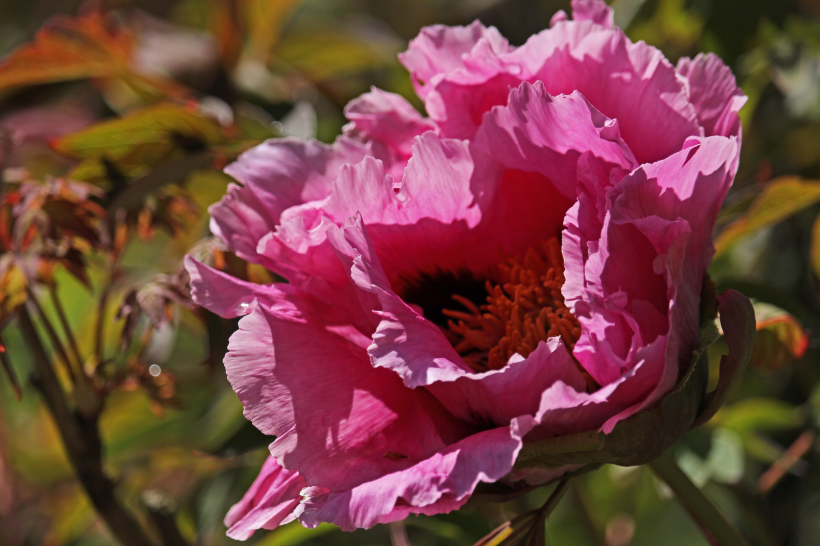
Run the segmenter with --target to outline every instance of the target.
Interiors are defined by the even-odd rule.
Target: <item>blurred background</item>
[[[89,3],[76,0],[0,0],[0,141],[3,186],[0,203],[0,545],[102,545],[114,542],[75,478],[51,412],[38,393],[56,385],[66,393],[64,402],[90,423],[102,446],[100,466],[113,477],[124,504],[140,518],[174,519],[183,544],[228,544],[222,519],[256,476],[270,441],[246,423],[220,363],[235,324],[191,307],[179,263],[187,252],[237,276],[257,282],[272,282],[271,273],[238,260],[209,235],[207,207],[221,197],[229,181],[220,169],[243,150],[263,140],[289,135],[331,142],[341,132],[343,105],[373,85],[405,96],[422,109],[396,56],[425,24],[466,24],[477,18],[496,27],[516,46],[547,26],[554,11],[570,8],[567,0],[123,0]],[[726,405],[709,424],[686,435],[674,449],[679,465],[760,546],[814,546],[820,543],[820,291],[820,0],[614,0],[615,20],[631,38],[657,46],[672,61],[704,51],[716,52],[732,69],[749,100],[743,111],[743,146],[740,171],[719,220],[716,257],[711,273],[720,289],[737,288],[755,300],[759,332],[752,363]],[[605,467],[579,479],[547,524],[549,544],[698,546],[709,544],[669,492],[644,468]],[[469,545],[523,510],[542,504],[547,492],[538,491],[505,504],[472,504],[455,514],[407,519],[406,523],[346,534],[328,525],[310,531],[295,524],[256,534],[250,543],[262,546],[311,545]],[[42,369],[43,358],[53,364],[55,384]],[[713,348],[713,366],[719,361],[720,343]]]

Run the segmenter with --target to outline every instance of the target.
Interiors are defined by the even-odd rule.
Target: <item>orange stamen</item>
[[[453,299],[463,305],[466,311],[443,310],[443,314],[452,320],[448,321],[454,348],[459,352],[466,363],[478,372],[504,368],[511,356],[517,353],[526,358],[542,342],[559,335],[570,352],[581,335],[580,325],[565,304],[561,289],[564,282],[563,260],[558,240],[554,238],[543,244],[543,254],[530,249],[524,259],[512,258],[500,266],[500,281],[497,285],[487,281],[487,303],[480,306],[461,296],[454,295]]]

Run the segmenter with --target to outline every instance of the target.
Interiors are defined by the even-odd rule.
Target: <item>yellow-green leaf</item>
[[[70,175],[76,179],[98,182],[107,175],[106,161],[112,164],[125,176],[140,176],[180,145],[180,138],[199,146],[218,143],[224,140],[223,130],[216,123],[201,114],[192,106],[173,104],[161,104],[133,112],[122,118],[106,121],[63,137],[52,143],[53,149],[60,154],[82,161]]]
[[[282,28],[292,12],[303,0],[242,0],[239,4],[248,33],[247,49],[251,57],[264,63],[268,60],[279,40]]]
[[[750,398],[738,402],[730,406],[723,406],[710,422],[711,426],[729,429],[742,434],[753,432],[787,430],[799,427],[805,418],[799,407],[774,399],[768,398]]]
[[[820,215],[813,224],[810,247],[810,262],[815,275],[820,279]]]
[[[321,81],[387,65],[392,61],[392,50],[389,55],[384,54],[392,48],[369,42],[341,32],[323,31],[322,32],[304,33],[287,38],[279,46],[278,57],[290,66],[309,77],[313,81]]]
[[[768,184],[743,215],[727,227],[718,237],[715,243],[717,256],[724,252],[744,237],[764,228],[771,226],[820,201],[820,181],[803,180],[798,177],[786,176],[774,180]]]

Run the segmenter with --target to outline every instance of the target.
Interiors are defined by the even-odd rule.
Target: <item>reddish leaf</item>
[[[807,334],[795,317],[783,310],[771,305],[759,302],[754,305],[757,324],[757,334],[750,364],[754,367],[763,371],[774,371],[792,363],[803,356],[807,348],[809,339]]]
[[[188,90],[174,82],[136,73],[131,69],[131,62],[135,47],[135,36],[99,11],[91,11],[79,17],[57,16],[44,25],[37,34],[33,43],[20,47],[9,55],[0,65],[0,91],[24,86],[88,78],[121,78],[134,85],[147,86],[166,95],[179,97],[188,95]]]

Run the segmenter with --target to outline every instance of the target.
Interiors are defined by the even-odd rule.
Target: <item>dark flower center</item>
[[[516,257],[507,260],[500,265],[500,282],[485,281],[486,303],[477,306],[472,299],[457,295],[452,296],[466,311],[443,309],[442,314],[449,318],[446,334],[465,362],[478,372],[504,368],[511,356],[517,353],[526,358],[534,351],[540,342],[559,335],[570,352],[581,335],[580,325],[565,304],[561,289],[565,279],[560,244],[555,237],[542,244],[541,250],[530,249],[523,260]]]

